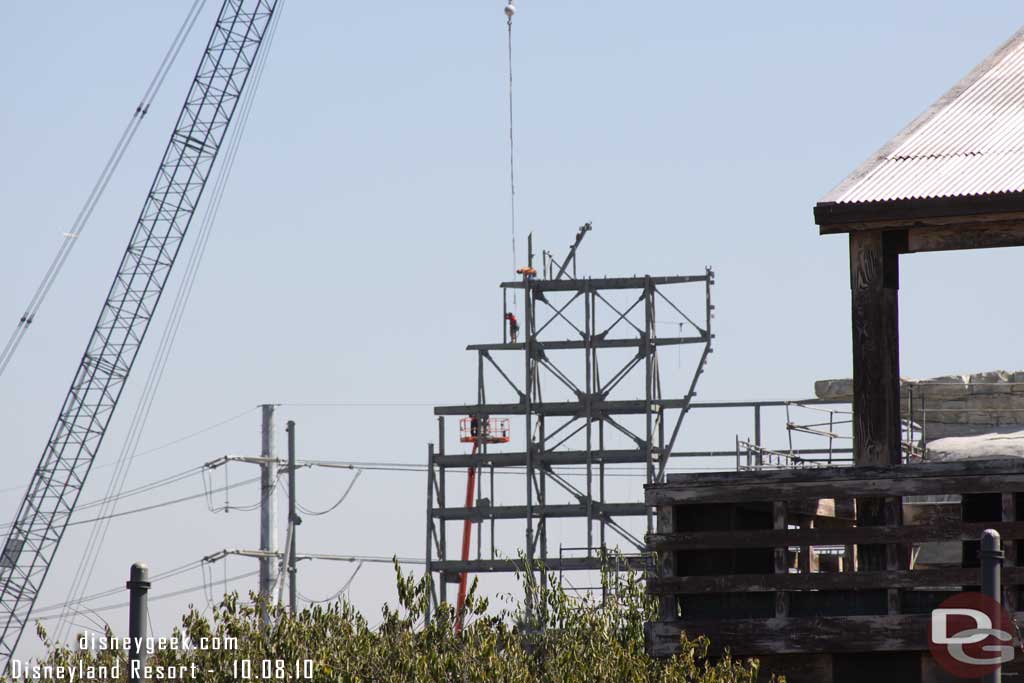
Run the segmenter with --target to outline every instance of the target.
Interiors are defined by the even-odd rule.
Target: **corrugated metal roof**
[[[826,196],[821,202],[842,204],[998,194],[1024,191],[1024,34],[1021,30]]]

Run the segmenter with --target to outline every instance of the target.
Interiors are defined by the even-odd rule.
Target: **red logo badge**
[[[929,627],[929,648],[935,660],[950,673],[959,678],[975,679],[992,672],[1003,663],[1011,661],[1014,657],[1013,643],[1015,630],[1014,623],[1009,613],[996,601],[979,593],[960,593],[946,600],[936,609],[932,611]]]

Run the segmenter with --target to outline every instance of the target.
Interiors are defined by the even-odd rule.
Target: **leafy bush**
[[[429,580],[404,575],[396,566],[399,607],[383,606],[381,623],[374,627],[346,601],[311,607],[292,616],[281,607],[241,602],[237,594],[227,595],[208,619],[192,608],[172,635],[179,638],[186,634],[196,644],[203,638],[237,638],[236,650],[188,649],[160,650],[149,656],[148,665],[193,668],[194,680],[210,683],[233,683],[246,680],[240,662],[252,661],[251,680],[278,680],[401,683],[641,683],[754,683],[758,677],[757,662],[707,658],[707,640],[682,640],[680,654],[668,660],[651,659],[644,651],[643,623],[655,616],[655,605],[635,575],[608,574],[603,578],[606,600],[569,596],[554,579],[539,587],[530,572],[521,576],[527,604],[513,603],[509,609],[490,611],[487,599],[476,597],[475,582],[467,600],[465,629],[456,634],[454,609],[448,604],[439,605],[426,620]],[[124,651],[89,651],[50,642],[40,626],[38,630],[49,653],[38,664],[73,666],[110,666],[120,661],[120,680],[127,680],[127,663]],[[271,663],[263,672],[264,659]]]

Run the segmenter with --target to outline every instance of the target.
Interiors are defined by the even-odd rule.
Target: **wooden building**
[[[677,649],[680,632],[709,635],[713,648],[762,658],[767,668],[788,674],[791,683],[949,681],[927,652],[927,627],[930,611],[948,596],[977,584],[977,537],[984,528],[998,528],[1005,540],[1007,607],[1014,613],[1024,574],[1017,541],[1024,538],[1020,496],[1024,490],[1024,461],[1019,459],[903,464],[901,441],[898,322],[899,258],[901,254],[1024,245],[1024,34],[1021,30],[815,205],[814,214],[822,235],[846,234],[849,241],[854,393],[854,467],[674,475],[664,484],[647,486],[647,503],[657,509],[658,530],[647,539],[657,558],[648,589],[660,598],[660,620],[647,626],[650,652],[664,656]],[[923,565],[916,561],[920,549],[934,543],[960,543],[959,561],[950,566]],[[933,494],[955,501],[936,516],[920,502]],[[1020,657],[1007,670],[1024,665]]]

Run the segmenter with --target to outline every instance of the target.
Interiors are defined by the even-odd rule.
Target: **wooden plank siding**
[[[757,530],[743,531],[709,531],[654,533],[647,536],[648,549],[657,551],[689,549],[751,548],[772,548],[785,546],[862,544],[868,542],[906,544],[937,541],[972,541],[978,539],[982,531],[991,528],[999,531],[1004,541],[1024,539],[1024,521],[1004,522],[944,522],[919,526],[901,526]]]
[[[975,568],[951,568],[947,569],[862,571],[850,573],[785,573],[769,574],[698,576],[667,576],[648,579],[648,591],[655,595],[687,595],[711,593],[748,592],[780,592],[842,590],[860,590],[901,588],[936,588],[955,587],[977,584],[979,580],[979,570]],[[1024,585],[1024,567],[1006,567],[1003,571],[1003,585]]]
[[[708,636],[716,652],[728,647],[735,655],[827,654],[875,652],[925,652],[929,611],[946,597],[980,582],[977,566],[941,564],[911,569],[907,560],[911,546],[931,543],[974,544],[984,529],[998,530],[1009,552],[1002,576],[1013,611],[1024,584],[1024,571],[1018,551],[1024,539],[1024,520],[1018,519],[1018,501],[1024,490],[1024,460],[1003,458],[953,462],[671,475],[666,483],[646,486],[646,503],[658,509],[658,528],[645,539],[656,560],[646,585],[661,607],[659,620],[645,625],[650,654],[661,657],[677,651],[680,633]],[[820,499],[851,500],[878,499],[881,517],[865,520],[863,516],[836,518],[805,512],[827,510]],[[957,495],[964,502],[940,515],[923,514],[903,519],[902,496]],[[829,571],[817,570],[813,549],[825,546],[861,550],[856,567],[829,562]]]
[[[711,654],[718,654],[727,649],[735,656],[756,656],[760,654],[831,653],[926,652],[929,614],[839,617],[791,618],[774,618],[759,620],[721,620],[646,624],[645,631],[648,650],[655,657],[668,657],[678,651],[680,635],[685,632],[691,639],[703,634],[710,639]],[[1024,619],[1024,613],[1016,613],[1017,621]]]
[[[993,493],[1024,491],[1024,460],[999,458],[982,460],[885,466],[864,466],[841,468],[814,468],[772,471],[727,473],[670,475],[667,483],[646,486],[645,504],[652,506],[692,503],[738,503],[757,500],[765,501],[868,496],[890,496]]]

